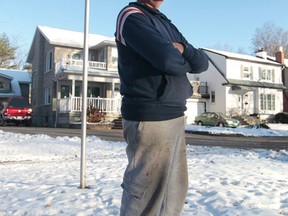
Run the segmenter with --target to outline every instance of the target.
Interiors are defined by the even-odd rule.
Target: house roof
[[[37,28],[42,34],[50,44],[57,45],[67,46],[72,47],[77,47],[82,48],[84,43],[84,33],[82,32],[73,31],[69,30],[54,28],[46,26],[37,26]],[[114,36],[113,38],[109,38],[109,37],[97,34],[89,34],[89,47],[94,46],[100,43],[105,40],[110,40],[114,41]]]
[[[12,80],[14,78],[5,74],[1,73],[1,70],[0,73],[0,77],[3,77],[7,79]]]
[[[36,42],[35,40],[38,30],[42,36],[51,44],[54,45],[70,47],[79,48],[83,48],[84,46],[84,33],[80,32],[62,29],[45,26],[37,26],[32,43],[30,47],[29,54],[28,52],[27,62],[31,63],[34,53],[34,47]],[[89,34],[89,38],[88,42],[89,44],[89,48],[95,46],[104,41],[108,41],[116,43],[115,42],[115,38],[113,37],[109,37],[97,34]]]
[[[278,89],[286,89],[286,88],[283,84],[277,83],[260,82],[256,81],[243,80],[231,79],[227,79],[228,82],[221,84],[223,85],[232,86],[236,86],[253,87],[263,88]]]
[[[269,58],[265,59],[259,57],[242,54],[229,52],[225,51],[213,50],[215,49],[202,48],[203,51],[214,53],[223,56],[227,58],[240,60],[245,61],[250,61],[262,63],[278,65],[280,66],[281,64],[277,62],[276,61]]]
[[[107,46],[107,45],[112,46],[116,46],[116,42],[115,41],[107,40],[103,40],[103,41],[94,46],[93,46],[89,48],[97,49]]]
[[[27,83],[27,84],[31,83],[31,79],[30,74],[26,71],[14,70],[0,69],[0,76],[11,79],[11,83],[12,91],[11,93],[0,93],[0,96],[8,96],[21,95],[21,90],[19,84],[22,83]]]

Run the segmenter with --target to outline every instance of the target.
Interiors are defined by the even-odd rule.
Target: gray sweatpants
[[[150,121],[140,122],[123,120],[123,131],[125,139],[128,144],[126,151],[129,162],[125,171],[122,187],[123,189],[120,214],[122,216],[176,216],[181,215],[188,189],[188,179],[185,136],[184,127],[184,117],[174,119],[165,121]]]

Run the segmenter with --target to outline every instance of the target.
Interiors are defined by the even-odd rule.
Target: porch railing
[[[65,70],[70,70],[68,69],[77,70],[75,69],[83,70],[83,60],[71,59],[61,59],[61,60],[57,62],[55,66],[56,68],[56,73],[61,72]],[[98,69],[106,70],[107,68],[107,66],[106,62],[88,61],[88,66],[89,68]]]
[[[121,99],[119,98],[106,98],[94,97],[90,97],[88,98],[87,99],[87,103],[88,107],[92,106],[90,107],[96,108],[104,112],[109,113],[120,113]],[[68,98],[63,98],[58,101],[58,102],[59,113],[80,112],[82,111],[82,97],[66,97]]]

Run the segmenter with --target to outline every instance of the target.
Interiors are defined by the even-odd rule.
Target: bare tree
[[[28,55],[26,50],[24,50],[24,46],[20,44],[21,38],[22,37],[18,35],[16,36],[10,37],[11,46],[16,48],[15,53],[15,59],[13,61],[12,65],[16,65],[14,66],[18,69],[22,69],[29,70],[29,67],[31,67],[26,63],[27,55]]]
[[[219,43],[215,44],[212,48],[211,46],[211,49],[221,50],[222,51],[233,52],[241,54],[247,54],[247,53],[243,47],[239,47],[237,50],[237,51],[233,49],[233,47],[227,43]]]
[[[4,33],[1,35],[0,36],[0,67],[3,68],[17,68],[18,66],[14,64],[15,58],[15,52],[17,49],[17,47],[11,46],[8,36]]]
[[[213,49],[224,51],[231,52],[233,52],[233,47],[231,46],[227,43],[219,43],[215,44],[212,48]]]
[[[283,47],[285,57],[288,58],[288,31],[287,31],[271,22],[266,22],[261,28],[257,28],[254,35],[252,39],[252,47],[254,51],[256,51],[260,49],[264,49],[267,53],[268,55],[272,56],[276,55],[275,54],[278,50],[280,46]]]

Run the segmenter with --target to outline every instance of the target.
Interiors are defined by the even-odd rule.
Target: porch
[[[87,100],[88,109],[95,108],[100,111],[102,112],[109,113],[113,113],[120,114],[121,100],[121,98],[108,98],[92,97],[88,97]],[[79,97],[71,96],[65,98],[59,99],[57,104],[59,113],[82,112],[82,97]]]
[[[69,59],[63,58],[56,63],[55,68],[56,74],[62,72],[66,70],[75,71],[83,71],[83,60],[73,59]],[[88,68],[91,69],[99,69],[104,71],[108,71],[107,70],[116,72],[117,71],[117,67],[110,67],[109,69],[106,62],[92,61],[88,61]]]
[[[111,98],[91,97],[87,97],[87,122],[90,128],[92,125],[97,126],[100,122],[104,125],[109,126],[109,128],[114,127],[118,127],[119,121],[121,121],[121,116],[120,112],[121,104],[121,98]],[[56,117],[55,126],[64,127],[74,127],[79,128],[82,122],[82,97],[69,96],[65,98],[59,99],[57,102]]]
[[[88,107],[92,107],[107,113],[115,113],[120,114],[121,102],[121,97],[118,93],[118,96],[112,98],[92,97],[88,97],[87,99],[87,103]],[[78,112],[82,112],[82,97],[73,96],[73,94],[68,97],[62,98],[57,101],[58,112],[61,113]],[[193,87],[193,93],[192,98],[195,97],[207,98],[207,95],[209,99],[208,87],[206,82],[193,81],[191,83]],[[73,90],[74,86],[74,84],[72,88]]]

